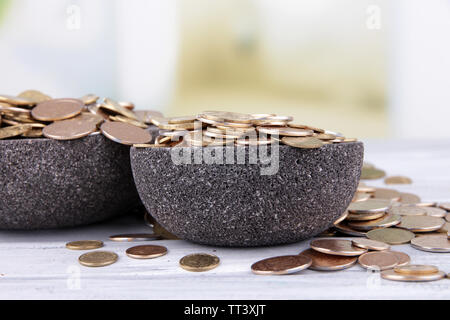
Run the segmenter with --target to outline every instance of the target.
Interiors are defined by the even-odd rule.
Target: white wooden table
[[[107,240],[108,235],[131,232],[149,232],[140,220],[129,217],[102,224],[73,229],[32,232],[0,231],[0,299],[298,299],[450,299],[450,279],[427,283],[410,283],[394,282],[380,279],[379,274],[368,272],[357,265],[347,270],[338,272],[321,272],[306,270],[297,274],[285,276],[256,276],[251,273],[250,266],[259,259],[276,255],[296,254],[308,247],[309,241],[277,247],[242,249],[218,248],[197,245],[183,241],[155,241],[169,249],[168,255],[154,260],[136,260],[128,258],[123,252],[135,243],[116,243]],[[366,160],[384,169],[390,174],[404,174],[414,179],[413,185],[396,187],[400,191],[417,193],[425,200],[450,201],[450,141],[436,142],[368,141],[366,145]],[[116,264],[102,268],[89,268],[80,266],[77,261],[80,252],[65,249],[66,241],[96,239],[105,241],[105,250],[112,250],[119,254],[119,260]],[[197,252],[207,252],[217,254],[221,259],[221,265],[214,270],[204,273],[190,273],[178,267],[178,261],[184,255]],[[393,247],[410,255],[413,263],[423,263],[436,265],[446,272],[450,272],[450,253],[429,253],[416,250],[407,245]],[[384,183],[380,180],[369,184],[381,187]]]

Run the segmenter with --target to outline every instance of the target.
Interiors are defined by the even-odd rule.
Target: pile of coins
[[[27,90],[16,96],[0,95],[0,139],[13,138],[39,138],[44,137],[56,140],[73,140],[101,133],[106,137],[118,143],[129,145],[150,143],[153,139],[147,129],[152,117],[162,117],[161,113],[154,111],[133,111],[135,104],[128,102],[117,102],[109,98],[105,98],[98,102],[100,98],[92,93],[76,99],[71,98],[53,99],[49,96],[36,90]]]
[[[156,139],[155,144],[137,144],[136,147],[185,147],[230,146],[234,145],[241,146],[250,146],[269,145],[275,142],[298,148],[310,149],[319,148],[327,144],[350,142],[358,141],[352,138],[345,138],[342,134],[306,125],[292,123],[294,117],[288,116],[281,116],[273,114],[247,114],[231,112],[211,111],[206,111],[195,116],[177,117],[171,118],[153,117],[150,122],[160,129],[160,134]]]

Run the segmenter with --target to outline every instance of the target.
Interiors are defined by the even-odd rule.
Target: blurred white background
[[[450,127],[447,123],[450,118],[450,0],[373,0],[218,0],[213,2],[207,0],[0,0],[0,93],[16,94],[26,89],[37,89],[56,97],[78,97],[90,92],[120,100],[132,100],[139,108],[160,110],[169,115],[183,115],[216,108],[248,112],[274,112],[294,115],[296,120],[342,132],[348,136],[376,138],[450,138]]]

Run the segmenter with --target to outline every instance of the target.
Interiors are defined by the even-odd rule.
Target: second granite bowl
[[[70,141],[59,141],[48,139],[13,139],[0,141],[0,229],[19,229],[23,230],[44,229],[75,226],[97,222],[117,215],[126,213],[140,202],[131,173],[129,154],[129,147],[110,141],[100,134],[94,134],[81,139]]]
[[[324,145],[321,149],[298,149],[283,145],[279,146],[278,170],[272,175],[262,175],[262,169],[268,167],[258,160],[256,164],[249,164],[249,148],[245,149],[247,161],[243,164],[212,164],[203,157],[195,161],[195,150],[202,152],[201,148],[184,148],[182,153],[190,154],[192,164],[180,164],[174,161],[170,148],[131,148],[131,161],[135,182],[141,199],[149,213],[166,229],[180,238],[202,244],[245,247],[291,243],[312,237],[332,226],[347,208],[357,188],[362,166],[364,149],[362,142]],[[226,154],[226,148],[203,148],[209,154]]]

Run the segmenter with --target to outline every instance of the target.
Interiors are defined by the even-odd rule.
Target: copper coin
[[[400,192],[397,191],[392,189],[380,188],[376,188],[374,195],[374,198],[377,199],[385,199],[391,201],[399,201],[401,197],[401,196]]]
[[[323,271],[333,271],[346,269],[354,265],[357,261],[357,257],[341,256],[333,255],[322,253],[312,249],[307,249],[300,254],[305,255],[312,259],[312,263],[309,269]]]
[[[130,248],[126,250],[126,254],[130,257],[136,259],[151,259],[163,256],[163,255],[167,254],[167,248],[162,246],[150,245],[140,245],[142,246],[137,246]]]
[[[392,245],[408,243],[415,237],[415,234],[410,231],[402,229],[396,228],[381,228],[368,231],[366,236],[370,239],[379,241],[387,243]]]
[[[155,240],[159,238],[159,236],[155,234],[121,234],[119,235],[114,235],[109,237],[110,241],[123,242],[143,241],[146,241]]]
[[[439,272],[439,270],[436,266],[428,265],[423,265],[413,264],[415,265],[398,266],[394,268],[394,271],[398,273],[404,274],[421,275],[431,274],[435,274]]]
[[[265,275],[278,275],[294,273],[303,270],[307,268],[312,265],[312,260],[310,257],[303,255],[289,255],[287,256],[282,256],[274,257],[262,260],[253,264],[251,267],[252,272],[256,274]]]
[[[81,138],[89,135],[97,130],[95,122],[74,118],[69,120],[57,121],[47,126],[43,130],[43,135],[48,138],[56,140],[72,140]]]
[[[425,208],[409,205],[407,206],[396,206],[392,207],[389,209],[389,213],[398,215],[403,216],[422,216],[427,215],[427,210],[426,212]]]
[[[322,253],[343,256],[358,256],[368,251],[366,249],[360,248],[352,245],[352,242],[348,240],[334,239],[319,239],[313,240],[310,244],[311,248]]]
[[[415,238],[411,240],[411,245],[415,248],[423,251],[434,252],[450,252],[450,241],[445,233],[441,235],[426,235]]]
[[[346,220],[351,221],[366,221],[375,220],[381,218],[385,216],[385,212],[374,212],[372,213],[349,213],[349,214],[346,219]]]
[[[99,98],[100,97],[94,94],[88,94],[80,98],[81,102],[82,100],[85,105],[90,105],[96,103]]]
[[[396,266],[402,266],[407,265],[410,263],[411,259],[406,253],[402,252],[389,250],[389,252],[393,253],[397,258],[398,260],[398,265]]]
[[[409,193],[400,193],[400,199],[401,203],[406,204],[417,204],[421,202],[421,199],[417,195]]]
[[[417,282],[434,281],[439,280],[445,277],[445,273],[441,271],[435,274],[423,275],[410,275],[398,273],[393,270],[385,270],[381,272],[381,277],[388,280],[400,281],[413,282]]]
[[[352,244],[355,246],[366,249],[371,250],[381,251],[390,249],[389,245],[383,242],[369,239],[365,238],[355,238],[357,239],[352,239]]]
[[[398,264],[398,260],[395,255],[388,251],[379,251],[375,252],[369,252],[362,255],[358,258],[359,264],[363,267],[367,269],[374,270],[385,270],[394,268]]]
[[[445,223],[445,219],[427,216],[404,216],[401,220],[400,224],[397,225],[398,227],[409,230],[415,232],[429,232],[436,231],[442,228]]]
[[[368,231],[378,228],[385,228],[397,225],[401,222],[401,217],[397,215],[394,215],[388,214],[383,217],[378,219],[367,221],[350,221],[347,223],[349,227],[359,230]]]
[[[31,111],[33,118],[42,121],[55,121],[67,119],[74,117],[79,114],[83,111],[84,104],[81,100],[75,99],[55,99],[41,102]]]
[[[102,103],[100,104],[100,108],[107,110],[115,114],[119,114],[126,117],[134,120],[138,120],[136,115],[130,110],[122,106],[117,102],[113,100],[108,98],[104,98]]]
[[[426,211],[426,215],[434,217],[443,218],[445,218],[447,214],[447,213],[444,209],[432,207],[424,207],[425,211]]]
[[[94,240],[85,240],[81,241],[76,241],[70,242],[66,244],[66,248],[72,250],[88,250],[97,249],[103,247],[103,243],[102,241]]]
[[[334,222],[334,225],[336,225],[340,223],[346,219],[349,214],[349,213],[350,212],[346,211]]]
[[[370,200],[364,201],[351,203],[348,209],[350,211],[348,212],[357,213],[367,213],[380,212],[384,212],[389,209],[390,203],[390,202],[386,200],[380,199],[368,199]]]
[[[152,138],[151,134],[146,130],[124,122],[116,122],[106,121],[101,127],[101,132],[108,138],[113,141],[123,144],[127,145],[142,144],[146,144],[151,142]]]
[[[366,236],[366,233],[361,231],[350,228],[345,222],[340,222],[342,223],[335,224],[334,227],[337,231],[343,234],[349,235],[351,236],[362,237]]]

